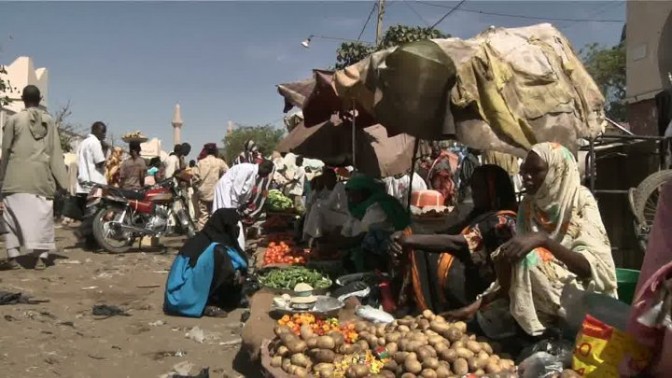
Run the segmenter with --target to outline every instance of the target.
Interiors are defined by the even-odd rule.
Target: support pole
[[[375,41],[376,43],[376,47],[380,45],[383,33],[383,22],[384,14],[385,0],[378,0],[377,15],[376,33],[376,37]]]

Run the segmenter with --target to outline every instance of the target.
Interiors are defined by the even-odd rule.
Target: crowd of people
[[[54,250],[53,200],[61,188],[75,194],[79,206],[83,206],[91,183],[117,185],[123,189],[138,190],[168,178],[179,178],[193,193],[193,215],[200,231],[183,245],[173,263],[166,288],[165,311],[186,316],[219,315],[222,306],[241,285],[249,266],[245,230],[262,214],[268,190],[277,188],[290,198],[296,208],[306,209],[295,238],[318,251],[338,251],[343,257],[344,267],[352,272],[382,270],[399,279],[397,290],[409,306],[441,313],[447,318],[469,320],[487,336],[518,335],[538,336],[558,321],[561,294],[567,284],[616,297],[616,274],[609,241],[594,197],[581,183],[576,159],[567,148],[550,142],[534,145],[519,169],[515,157],[484,153],[479,159],[477,150],[465,150],[460,154],[435,144],[430,155],[423,157],[414,172],[380,180],[349,169],[326,167],[310,173],[299,155],[289,165],[283,155],[260,150],[254,141],[249,140],[230,166],[220,156],[215,143],[206,144],[194,162],[185,163],[192,147],[186,144],[177,145],[165,161],[142,159],[140,143],[130,142],[126,159],[118,149],[106,154],[106,124],[95,122],[88,137],[82,141],[77,152],[77,180],[73,189],[62,152],[54,119],[38,107],[41,93],[30,85],[22,93],[26,109],[10,119],[5,128],[0,169],[3,221],[8,258],[6,265],[14,269],[22,247],[28,250],[38,265],[48,264],[48,253]],[[447,230],[433,234],[417,233],[408,210],[410,192],[437,191],[447,207],[470,200],[472,209]],[[522,184],[526,193],[519,203],[516,188]],[[82,231],[79,236],[90,241],[90,235]]]

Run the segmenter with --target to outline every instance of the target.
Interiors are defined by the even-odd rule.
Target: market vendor
[[[348,210],[350,217],[343,226],[335,244],[339,250],[349,250],[346,268],[358,272],[380,269],[387,270],[388,254],[392,241],[391,237],[394,232],[406,229],[410,224],[410,217],[398,200],[386,193],[384,184],[366,175],[355,175],[347,181],[345,188],[348,200]]]
[[[510,323],[531,336],[538,336],[559,320],[560,298],[564,285],[575,285],[579,288],[616,297],[617,285],[615,267],[608,238],[595,199],[587,188],[581,186],[579,172],[575,158],[567,148],[555,143],[543,143],[533,146],[521,168],[523,182],[527,193],[520,206],[517,220],[517,235],[492,254],[498,280],[472,304],[448,315],[455,318],[468,318],[479,312],[478,324],[482,327],[495,317],[501,325],[503,316],[510,316],[516,321]]]
[[[174,260],[166,283],[165,294],[164,311],[169,314],[191,317],[212,316],[221,316],[227,313],[220,308],[226,304],[236,305],[243,279],[247,271],[248,261],[237,241],[238,234],[242,231],[238,228],[239,216],[235,209],[219,209],[212,216],[201,231],[185,243]]]
[[[347,221],[350,217],[348,210],[347,196],[344,182],[337,182],[337,176],[335,171],[326,168],[321,178],[324,186],[320,199],[316,200],[307,213],[303,228],[303,237],[304,241],[321,238],[332,234]]]
[[[457,225],[451,227],[450,233],[440,233],[433,235],[399,235],[398,243],[403,248],[411,251],[411,275],[416,305],[422,310],[430,309],[437,313],[466,306],[474,301],[496,278],[490,254],[515,235],[517,202],[513,185],[505,170],[495,165],[478,166],[474,171],[470,183],[474,207],[467,217]]]
[[[411,177],[410,172],[405,174],[387,177],[384,180],[386,186],[386,190],[388,194],[398,199],[400,203],[407,204],[409,200],[409,190],[412,192],[418,192],[428,190],[427,184],[421,176],[414,172],[413,173],[413,180],[411,184]]]

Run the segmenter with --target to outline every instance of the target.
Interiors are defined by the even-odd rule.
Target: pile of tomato
[[[292,246],[291,243],[281,242],[280,243],[270,242],[264,254],[263,265],[283,264],[296,265],[301,265],[305,264],[307,255],[306,251],[300,248]]]
[[[358,335],[355,329],[355,324],[351,322],[342,324],[336,318],[322,319],[316,318],[313,314],[307,313],[299,313],[301,314],[285,315],[282,318],[278,320],[278,324],[280,325],[289,327],[296,335],[300,335],[301,327],[305,325],[310,326],[313,332],[319,336],[327,335],[333,332],[338,332],[343,335],[345,342],[352,344],[358,339]]]

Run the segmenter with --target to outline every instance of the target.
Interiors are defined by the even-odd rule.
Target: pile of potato
[[[345,374],[346,378],[374,377],[435,378],[461,377],[471,373],[479,377],[502,378],[517,377],[514,361],[495,354],[499,347],[494,343],[489,343],[466,333],[466,324],[462,322],[452,323],[426,309],[420,316],[403,318],[386,325],[375,325],[362,321],[356,323],[355,328],[358,333],[358,340],[352,344],[345,343],[342,335],[338,331],[325,336],[315,336],[308,327],[301,329],[301,336],[296,336],[286,327],[277,327],[275,331],[278,336],[270,346],[270,352],[272,357],[271,366],[280,367],[289,374],[300,377],[312,376],[323,377],[336,377],[337,367],[345,356],[364,351],[384,347],[390,356],[377,374],[372,374],[369,367],[363,364],[350,366]]]

